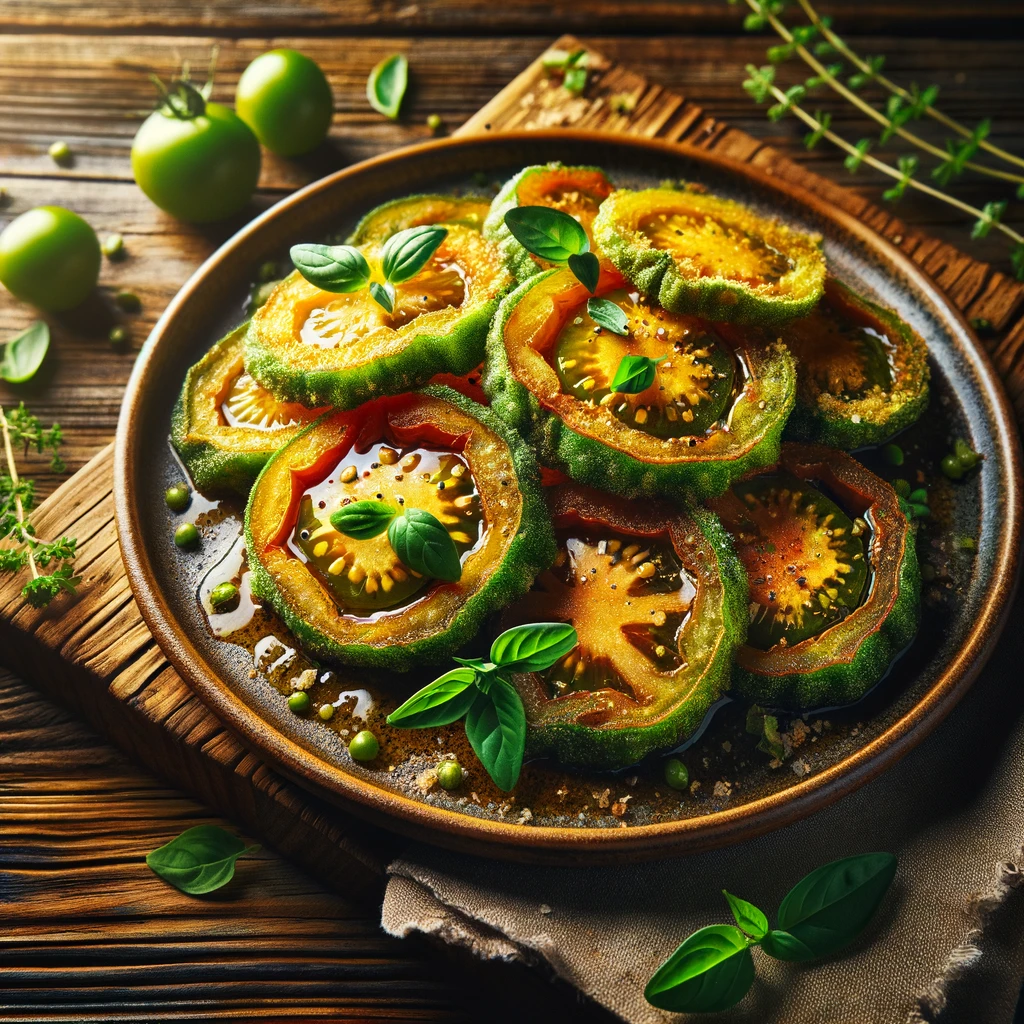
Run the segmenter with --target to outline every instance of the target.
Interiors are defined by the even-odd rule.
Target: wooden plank
[[[456,35],[534,31],[541,22],[588,34],[647,34],[729,30],[737,28],[741,15],[719,0],[592,0],[584,5],[573,0],[509,0],[499,5],[480,0],[311,0],[301,3],[255,5],[242,0],[182,0],[172,5],[157,5],[145,0],[101,0],[87,5],[75,0],[49,0],[42,4],[27,0],[6,0],[0,15],[0,28],[8,30],[75,30],[195,32],[223,31],[226,35],[246,31],[262,34],[293,32],[402,34],[406,33]],[[1015,0],[987,0],[983,5],[963,0],[933,0],[928,7],[929,30],[934,33],[990,31],[994,23],[1008,25],[1021,20],[1022,12]],[[857,31],[920,32],[921,7],[908,0],[896,4],[875,0],[829,0],[827,11],[839,18],[856,16]]]

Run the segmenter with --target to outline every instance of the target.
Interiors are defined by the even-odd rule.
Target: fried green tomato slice
[[[651,751],[672,748],[694,733],[728,686],[731,660],[746,631],[746,576],[718,519],[704,508],[676,508],[654,502],[635,503],[574,485],[553,488],[548,495],[559,550],[552,568],[539,576],[533,590],[504,614],[507,622],[564,621],[575,626],[580,643],[562,660],[544,673],[520,674],[513,679],[524,702],[529,726],[528,751],[552,755],[563,763],[601,769],[618,769],[634,764]]]
[[[199,491],[211,493],[234,492],[245,496],[269,457],[325,411],[279,401],[245,372],[243,363],[245,323],[212,346],[202,359],[190,368],[173,412],[171,440]]]
[[[737,202],[693,190],[652,189],[639,191],[617,190],[602,205],[592,229],[602,252],[640,291],[671,311],[700,315],[711,320],[774,326],[810,312],[821,297],[825,278],[825,262],[819,238],[801,233],[778,221],[762,217]]]
[[[376,397],[405,392],[426,383],[436,373],[466,374],[482,362],[487,329],[499,299],[511,282],[496,247],[469,226],[450,224],[445,239],[418,275],[395,286],[394,310],[390,313],[374,300],[368,289],[342,294],[324,292],[294,272],[282,281],[253,317],[246,338],[245,368],[259,383],[284,401],[349,409]],[[371,241],[361,248],[378,281],[380,244]]]
[[[822,709],[851,703],[863,697],[884,675],[917,632],[920,613],[920,576],[913,530],[893,489],[846,454],[823,446],[786,443],[777,470],[739,482],[711,504],[730,533],[749,580],[749,625],[747,643],[737,652],[733,683],[744,697],[759,704],[796,710]]]
[[[528,166],[507,182],[495,197],[483,227],[484,234],[499,246],[507,265],[517,280],[522,281],[554,265],[529,253],[507,228],[504,218],[507,211],[520,206],[547,206],[571,215],[582,225],[590,239],[592,249],[596,250],[592,229],[593,222],[601,204],[611,193],[613,187],[601,169],[587,166],[568,166],[558,163]]]
[[[882,443],[917,420],[927,405],[929,374],[926,342],[894,312],[869,301],[833,278],[827,280],[823,299],[813,312],[761,337],[785,343],[797,361],[797,404],[785,434],[795,439],[819,442],[848,450]],[[722,327],[727,337],[738,328]]]
[[[536,465],[528,448],[497,416],[448,388],[437,387],[421,393],[381,399],[352,411],[329,413],[301,433],[268,463],[251,492],[244,523],[254,594],[274,607],[306,649],[315,655],[338,662],[405,671],[421,663],[441,661],[475,635],[484,617],[526,592],[538,571],[550,564],[554,553],[549,516],[540,491]],[[374,536],[349,536],[331,525],[332,513],[359,501],[380,501],[397,511],[420,508],[443,524],[459,554],[463,572],[455,583],[433,579],[404,564],[391,545],[386,529]]]
[[[494,408],[532,442],[541,462],[581,482],[630,497],[650,496],[678,497],[682,491],[701,498],[722,493],[730,481],[777,460],[782,432],[795,398],[795,368],[789,352],[781,345],[767,348],[741,339],[737,347],[726,343],[711,324],[696,317],[672,313],[646,302],[614,269],[604,266],[596,297],[608,299],[622,310],[628,323],[624,337],[599,326],[588,313],[589,292],[566,270],[550,271],[526,281],[503,301],[489,334],[484,386]],[[612,389],[616,371],[627,354],[659,361],[651,385],[635,395]]]
[[[375,208],[361,220],[348,240],[348,244],[359,246],[371,242],[382,242],[399,231],[414,227],[436,224],[459,225],[478,231],[482,229],[484,221],[490,209],[490,203],[484,199],[448,195],[426,194],[405,197],[387,202]]]

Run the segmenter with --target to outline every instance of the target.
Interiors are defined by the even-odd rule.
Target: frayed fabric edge
[[[936,1024],[947,1005],[951,986],[960,978],[980,962],[983,952],[979,944],[985,929],[1001,906],[1006,903],[1011,893],[1024,883],[1024,847],[1018,847],[1013,859],[997,862],[992,880],[989,886],[972,897],[967,906],[967,919],[970,927],[964,938],[948,955],[941,971],[918,995],[914,1006],[906,1020],[906,1024]]]

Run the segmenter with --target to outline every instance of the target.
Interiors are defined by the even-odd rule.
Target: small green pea
[[[293,713],[300,714],[308,711],[311,705],[311,701],[309,695],[303,691],[292,692],[288,698],[288,704],[290,709]]]
[[[123,255],[124,251],[123,236],[117,232],[106,236],[101,245],[102,252],[110,259],[115,259]]]
[[[910,484],[906,479],[898,478],[892,481],[892,485],[897,494],[901,497],[905,498],[909,497],[911,490]]]
[[[260,282],[269,282],[279,277],[277,263],[272,261],[266,261],[260,265],[257,276]]]
[[[960,550],[968,552],[975,552],[977,549],[977,543],[974,537],[967,536],[958,537],[957,545]]]
[[[958,438],[955,442],[953,453],[963,470],[966,471],[975,467],[980,459],[980,455],[976,452],[963,440]]]
[[[907,499],[912,503],[927,504],[928,500],[927,490],[924,488],[919,488],[910,492]]]
[[[229,611],[238,602],[239,594],[238,588],[233,582],[222,582],[213,588],[209,597],[210,605],[215,612]]]
[[[192,548],[198,545],[200,538],[197,527],[192,523],[185,523],[179,524],[174,533],[174,542],[177,547],[184,549]]]
[[[108,335],[108,339],[111,345],[115,346],[124,344],[129,340],[130,336],[129,331],[124,327],[119,325],[112,328]]]
[[[914,518],[924,518],[930,516],[930,509],[927,505],[916,503],[911,503],[910,507]]]
[[[141,311],[142,305],[141,300],[137,294],[129,290],[120,290],[114,297],[115,304],[123,311],[129,313],[137,313]]]
[[[940,468],[944,475],[950,479],[957,480],[961,479],[964,474],[964,469],[959,460],[954,454],[947,454],[941,461]]]
[[[436,769],[439,784],[446,790],[450,791],[455,789],[462,783],[463,777],[463,771],[457,760],[449,759],[440,763]]]
[[[180,482],[169,486],[165,493],[165,501],[168,508],[173,511],[178,512],[183,512],[188,508],[191,502],[191,491],[187,484]]]
[[[921,565],[921,573],[922,579],[926,582],[930,582],[935,580],[937,576],[937,570],[929,563],[926,562]]]
[[[55,163],[62,164],[66,163],[71,157],[71,151],[69,146],[64,140],[59,140],[52,143],[48,150],[49,156]]]
[[[433,113],[426,118],[426,124],[428,128],[432,133],[437,134],[441,129],[443,125],[443,121],[439,114]]]
[[[688,788],[689,784],[689,774],[686,766],[679,758],[669,758],[664,763],[664,778],[667,785],[676,790],[684,790]]]
[[[897,444],[888,444],[883,447],[882,452],[883,457],[888,464],[894,466],[903,466],[905,459],[903,450]]]
[[[318,715],[320,719],[326,722],[332,718],[335,712],[334,704],[326,703],[320,706],[318,710]]]
[[[362,762],[372,761],[379,754],[379,743],[375,735],[370,730],[362,730],[355,735],[349,744],[349,751],[353,759]]]

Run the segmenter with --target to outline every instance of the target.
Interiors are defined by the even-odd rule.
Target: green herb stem
[[[841,82],[804,46],[796,40],[788,28],[773,14],[766,10],[761,0],[745,0],[752,11],[765,17],[770,25],[787,44],[793,46],[794,50],[824,83],[874,121],[918,148],[944,161],[948,159],[948,153],[903,127],[895,124],[885,115]],[[990,167],[970,161],[964,161],[962,166],[986,175],[1018,184],[1024,183],[1024,176]],[[865,64],[866,72],[871,73],[874,79],[878,76]],[[944,195],[935,191],[933,194]]]
[[[817,13],[808,0],[797,0],[810,22],[819,30],[824,39],[863,74],[867,74],[883,88],[907,101],[913,102],[914,98],[911,93],[881,73],[874,70],[852,50],[842,40]],[[964,138],[970,139],[974,136],[971,130],[932,105],[926,105],[921,108],[923,113]],[[978,147],[1007,162],[1024,168],[1024,159],[1006,151],[984,139],[978,141]]]
[[[898,181],[904,180],[904,174],[899,170],[867,153],[862,153],[852,144],[825,126],[816,118],[797,104],[789,104],[785,93],[773,84],[770,89],[772,95],[777,101],[788,104],[787,108],[809,127],[850,155],[858,157],[862,162]],[[957,208],[977,219],[986,218],[985,212],[948,194],[910,177],[906,181],[907,186]],[[994,220],[991,225],[1019,245],[1024,243],[1024,237],[1009,226]]]
[[[21,495],[19,478],[14,456],[13,448],[9,426],[4,410],[0,406],[0,433],[2,433],[6,463],[11,481],[17,519],[17,529],[18,539],[23,539],[27,526],[27,521]],[[29,544],[26,551],[29,568],[33,579],[37,579],[39,575],[32,546]]]

